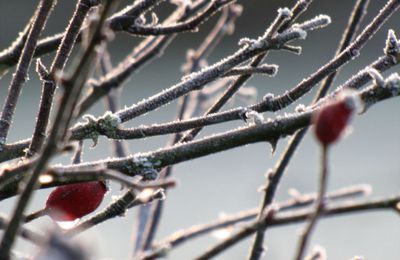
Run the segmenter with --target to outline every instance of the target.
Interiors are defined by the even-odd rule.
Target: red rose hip
[[[315,126],[315,134],[317,139],[321,144],[325,145],[329,145],[335,142],[342,136],[355,109],[356,105],[356,101],[354,95],[348,94],[344,94],[337,100],[323,106],[318,110],[316,112],[313,119]]]
[[[45,210],[48,215],[55,221],[73,221],[82,217],[96,210],[102,201],[104,196],[107,191],[107,188],[104,182],[100,181],[72,184],[60,186],[53,191],[52,191],[47,200]]]

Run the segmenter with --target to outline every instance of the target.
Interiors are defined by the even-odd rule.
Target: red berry
[[[355,101],[353,96],[348,95],[338,100],[323,106],[317,111],[313,119],[315,126],[315,134],[317,139],[320,143],[324,145],[328,145],[333,143],[337,141],[342,135],[355,109]]]
[[[52,191],[47,200],[45,209],[48,215],[55,221],[72,221],[82,217],[96,210],[102,201],[104,196],[107,191],[107,188],[104,182],[100,181],[92,181],[94,182],[79,183],[60,186],[53,191]]]

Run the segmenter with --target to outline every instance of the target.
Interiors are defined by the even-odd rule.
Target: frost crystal
[[[326,252],[326,250],[322,247],[318,245],[316,245],[312,250],[311,254],[306,258],[309,259],[319,259],[324,260],[322,259],[327,259]]]
[[[392,95],[398,95],[400,92],[400,75],[399,77],[398,73],[394,73],[387,77],[387,78],[385,82],[385,87],[391,89]]]
[[[238,43],[239,46],[244,46],[252,44],[255,40],[253,39],[249,39],[251,38],[243,37],[245,38],[241,38]]]
[[[293,16],[293,14],[289,8],[285,7],[283,8],[279,8],[278,11],[279,15],[280,15],[285,18],[289,18]]]
[[[253,110],[249,110],[245,113],[245,117],[247,118],[250,125],[259,125],[263,123],[264,122],[264,118],[263,115]]]
[[[356,91],[349,89],[345,89],[341,91],[338,96],[339,100],[342,100],[349,109],[354,110],[359,112],[363,110],[364,108],[362,101]]]
[[[263,99],[265,102],[269,102],[273,100],[274,98],[274,94],[272,93],[266,93],[268,94],[264,95]]]
[[[238,43],[240,47],[241,46],[244,46],[248,48],[250,49],[248,50],[253,50],[263,48],[266,43],[266,41],[265,40],[261,38],[257,39],[252,39],[245,37],[247,38],[241,38]]]
[[[368,72],[371,77],[373,78],[375,85],[382,87],[385,85],[385,81],[383,77],[380,72],[373,68],[368,68],[367,72]]]
[[[293,32],[297,34],[298,34],[297,38],[302,39],[304,40],[307,36],[307,32],[301,28],[299,27],[293,27]]]
[[[360,54],[360,53],[359,49],[351,49],[350,51],[352,58],[353,59],[359,56]]]
[[[300,104],[296,106],[295,110],[298,114],[299,113],[305,112],[306,108],[307,107],[303,104]]]

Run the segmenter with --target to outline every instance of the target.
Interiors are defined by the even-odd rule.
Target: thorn
[[[399,52],[399,44],[396,36],[394,31],[391,28],[388,32],[388,33],[385,46],[384,51],[385,54],[393,59],[393,62],[397,63],[397,56]]]
[[[271,145],[271,152],[273,156],[276,150],[279,138],[274,138],[276,139],[272,139],[268,141]]]
[[[42,62],[40,58],[39,57],[36,61],[36,70],[39,76],[41,81],[50,81],[49,72],[45,66]]]

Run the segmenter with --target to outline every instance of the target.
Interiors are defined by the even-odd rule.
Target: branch
[[[297,148],[308,130],[308,127],[305,127],[294,134],[294,135],[290,140],[283,153],[274,167],[268,174],[268,178],[266,181],[266,187],[264,191],[264,195],[260,205],[258,219],[260,219],[266,207],[267,207],[272,203],[279,183],[287,167]],[[357,31],[359,26],[362,21],[368,6],[369,0],[358,0],[354,6],[344,33],[337,49],[336,56],[346,49],[351,42]],[[258,260],[261,256],[263,251],[263,247],[265,230],[259,230],[256,234],[253,244],[250,251],[249,259],[253,259]],[[332,84],[338,72],[338,70],[328,76],[321,84],[315,97],[314,98],[313,103],[324,97]]]
[[[257,217],[259,209],[256,208],[240,212],[229,216],[224,216],[222,219],[216,220],[206,224],[195,225],[182,231],[178,231],[164,239],[163,239],[152,248],[146,252],[144,252],[142,258],[145,259],[152,259],[164,256],[166,253],[183,244],[202,235],[206,235],[213,231],[220,229],[231,227],[238,223],[251,220]],[[370,189],[367,185],[355,185],[330,192],[326,195],[325,200],[332,201],[341,200],[358,196],[364,196],[368,194]],[[308,206],[315,202],[316,196],[315,192],[310,194],[298,195],[292,199],[278,203],[279,212],[283,212]]]
[[[98,213],[94,216],[81,223],[72,229],[68,230],[67,235],[74,236],[84,231],[101,223],[116,217],[124,215],[127,209],[143,204],[150,203],[155,200],[164,199],[165,197],[164,193],[162,189],[155,190],[151,189],[142,191],[144,192],[137,194],[132,190],[130,190],[114,202],[109,205],[102,211]]]
[[[170,35],[166,36],[162,36],[148,39],[141,44],[126,58],[114,69],[101,78],[99,82],[95,82],[91,90],[80,104],[78,114],[81,115],[91,107],[97,101],[104,96],[112,89],[120,87],[129,76],[143,66],[150,60],[163,51],[174,38],[177,35]],[[183,13],[179,9],[169,17],[165,23],[168,24],[172,21],[178,20],[179,21],[184,21],[193,15],[209,1],[202,1],[196,5],[189,7],[190,9]],[[214,0],[210,8],[215,9],[215,11],[219,10],[224,6],[225,6],[233,1],[226,1]]]
[[[27,75],[36,46],[39,37],[56,2],[52,0],[42,0],[37,8],[35,17],[31,26],[29,32],[25,41],[23,49],[18,61],[17,67],[10,84],[8,94],[2,109],[0,121],[0,151],[2,150],[2,146],[6,143],[7,136],[12,122],[15,110],[23,85],[26,81]]]
[[[79,164],[68,166],[52,167],[56,170],[72,170],[87,169],[87,167],[95,167],[104,166],[108,169],[116,170],[132,176],[141,175],[145,180],[157,178],[156,169],[186,161],[248,144],[259,142],[270,142],[273,144],[280,138],[292,134],[298,130],[311,124],[311,116],[314,110],[306,110],[306,111],[290,115],[266,122],[262,122],[208,137],[203,138],[203,139],[181,144],[151,152],[135,154],[124,158],[111,159]],[[357,94],[362,102],[363,101],[367,108],[380,101],[400,95],[400,82],[398,74],[393,74],[386,79],[384,87],[375,85],[371,85]],[[13,172],[23,176],[27,174],[20,169],[27,166],[23,165],[12,169],[3,170],[1,186],[3,186],[0,199],[6,198],[15,194],[17,189],[17,184],[20,179]],[[11,178],[15,178],[18,181],[7,183]],[[2,185],[7,182],[6,186]],[[4,174],[8,174],[6,178]]]
[[[135,35],[147,36],[152,35],[159,35],[176,33],[183,32],[192,31],[196,31],[195,29],[200,25],[205,22],[211,17],[223,6],[231,3],[237,0],[213,0],[209,4],[204,11],[196,15],[196,17],[190,19],[190,20],[174,24],[170,24],[165,26],[159,25],[146,25],[142,26],[137,24],[138,23],[134,24],[125,30],[128,32]]]
[[[80,0],[77,4],[76,9],[69,23],[56,54],[51,65],[49,73],[46,70],[39,59],[37,63],[37,70],[42,82],[42,92],[37,119],[31,143],[27,152],[27,156],[30,157],[39,151],[41,148],[45,139],[48,124],[54,96],[56,89],[56,83],[54,77],[58,71],[62,71],[70,55],[83,23],[90,9],[99,3],[93,3],[93,0]]]
[[[308,7],[311,1],[297,1],[295,6],[289,11],[285,9],[280,9],[277,16],[265,33],[265,36],[270,38],[277,32],[281,33],[287,29]],[[235,80],[228,88],[218,100],[208,109],[205,115],[209,115],[218,112],[245,83],[250,79],[252,75],[248,74],[249,75],[242,75]],[[185,136],[181,138],[181,142],[186,142],[191,140],[203,129],[200,127],[195,128],[185,134]],[[259,66],[266,56],[267,56],[268,52],[266,52],[258,56],[253,59],[250,64],[250,67],[255,67]]]
[[[46,166],[50,158],[57,149],[57,145],[60,139],[64,139],[65,133],[68,127],[70,118],[74,108],[75,101],[79,96],[83,84],[89,72],[89,68],[94,57],[94,51],[97,44],[104,37],[100,37],[102,30],[102,26],[106,18],[106,15],[111,6],[112,0],[105,2],[97,22],[94,26],[88,45],[74,71],[69,79],[65,81],[67,85],[59,106],[49,139],[41,155],[32,169],[28,173],[28,179],[22,190],[23,190],[12,214],[11,220],[5,231],[0,244],[0,259],[9,259],[10,250],[15,240],[23,215],[25,209],[29,202],[41,172]],[[44,8],[48,13],[50,7]],[[46,4],[53,5],[52,1]]]
[[[295,257],[296,260],[302,260],[304,256],[305,250],[309,240],[310,240],[312,232],[315,228],[318,220],[322,214],[326,205],[325,199],[325,195],[327,190],[328,182],[328,148],[325,144],[322,148],[321,166],[321,170],[319,179],[318,192],[317,198],[315,204],[315,208],[309,219],[304,231],[301,233],[299,242]]]
[[[201,62],[209,56],[225,35],[232,33],[234,26],[234,22],[241,13],[243,8],[239,5],[232,4],[222,9],[222,15],[214,27],[200,45],[196,51],[192,50],[188,50],[187,55],[187,63],[182,68],[183,72],[187,75],[196,71],[201,67]],[[151,205],[144,205],[140,207],[136,235],[134,253],[148,249],[151,245],[153,241],[160,222],[164,205],[164,200],[159,200]],[[178,108],[177,117],[178,120],[182,120],[184,117],[187,110],[190,97],[190,94],[189,94],[180,98],[180,103]],[[159,171],[161,180],[167,178],[172,174],[173,168],[174,167],[170,166]],[[176,132],[175,134],[170,140],[170,145],[174,145],[179,141],[181,134]]]
[[[165,0],[143,0],[133,4],[124,9],[111,17],[106,21],[110,25],[110,29],[115,32],[119,32],[124,31],[125,26],[131,26],[133,21],[137,19],[140,15],[146,12],[154,6]],[[38,43],[35,50],[34,57],[38,57],[46,54],[50,52],[55,51],[59,47],[63,37],[64,37],[64,33],[60,33],[41,40]],[[0,66],[5,68],[14,66],[18,61],[18,54],[19,50],[13,45],[9,48],[8,48],[0,53]],[[82,37],[83,31],[87,29],[87,27],[85,27],[80,30],[77,40],[77,44],[82,41]],[[93,4],[99,0],[88,0]]]
[[[389,0],[385,6],[380,10],[378,15],[374,17],[373,21],[369,23],[359,36],[343,51],[332,60],[323,66],[314,73],[312,75],[284,94],[264,101],[254,105],[252,109],[258,111],[258,110],[269,111],[277,111],[283,109],[297,100],[312,89],[312,87],[345,64],[359,55],[361,50],[365,45],[394,12],[400,7],[400,1],[393,0]]]
[[[209,259],[223,251],[227,248],[246,238],[257,231],[268,227],[281,226],[291,224],[293,224],[307,220],[313,214],[313,210],[304,210],[306,211],[291,212],[284,214],[279,214],[270,219],[265,216],[260,220],[255,221],[247,225],[234,235],[212,247],[195,259]],[[398,212],[397,206],[400,201],[400,197],[398,196],[388,198],[375,200],[364,202],[348,204],[350,203],[346,203],[343,205],[328,207],[322,212],[322,217],[329,217],[351,213],[362,213],[366,211],[386,210],[391,209]]]
[[[168,180],[148,182],[144,184],[136,182],[129,178],[127,176],[115,171],[104,169],[96,169],[90,168],[86,170],[72,171],[66,171],[55,169],[51,169],[39,177],[39,180],[43,186],[46,188],[69,184],[75,183],[95,181],[98,180],[112,180],[118,182],[126,187],[140,191],[147,189],[156,189],[161,188],[165,189],[174,187],[176,184],[176,182],[172,180]]]
[[[30,229],[25,227],[21,227],[18,232],[18,235],[27,240],[35,244],[36,245],[40,246],[44,245],[47,240],[47,239],[45,236]],[[5,229],[6,229],[9,224],[9,219],[8,221],[7,217],[0,215],[0,229],[4,230]]]

